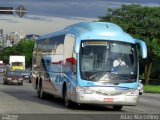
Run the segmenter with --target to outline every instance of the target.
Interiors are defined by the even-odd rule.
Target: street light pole
[[[17,7],[14,11],[13,7],[0,7],[0,14],[13,14],[13,12],[16,12],[19,17],[25,16],[23,15],[28,12],[26,10],[21,4],[19,7]]]
[[[0,14],[13,14],[13,7],[0,7]]]

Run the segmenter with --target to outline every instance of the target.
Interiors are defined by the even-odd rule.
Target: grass
[[[144,92],[147,93],[160,93],[160,85],[144,85]]]

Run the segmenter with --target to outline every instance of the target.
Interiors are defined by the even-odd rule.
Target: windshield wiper
[[[113,76],[115,77],[111,77],[111,79],[115,80],[115,78],[119,78],[120,82],[121,80],[125,81],[129,81],[127,80],[131,81],[135,81],[135,79],[131,78],[124,77],[120,76]]]
[[[110,73],[112,71],[97,71],[96,73],[89,77],[91,79],[96,76],[96,75],[100,73],[103,74]]]
[[[98,73],[102,73],[100,72],[96,72],[96,73],[89,77],[91,79],[97,75]]]

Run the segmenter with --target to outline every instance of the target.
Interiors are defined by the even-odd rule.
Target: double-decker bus
[[[123,106],[132,106],[136,105],[138,100],[139,94],[138,88],[139,80],[139,75],[138,48],[141,48],[141,54],[142,58],[147,58],[147,49],[146,44],[142,41],[134,38],[122,30],[122,28],[115,24],[107,22],[83,22],[66,27],[62,31],[56,32],[41,36],[36,40],[33,53],[32,68],[32,83],[33,87],[37,90],[38,97],[42,98],[45,97],[46,93],[62,98],[66,107],[71,107],[72,103],[85,104],[90,104],[105,105],[113,106],[113,109],[117,110],[121,110]],[[119,58],[121,58],[121,63],[115,63]]]

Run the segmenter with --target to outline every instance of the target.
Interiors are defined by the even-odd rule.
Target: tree
[[[132,4],[128,5],[122,5],[120,8],[114,9],[109,8],[107,13],[106,16],[101,16],[99,17],[99,21],[103,21],[112,22],[121,26],[124,30],[125,31],[130,34],[134,37],[144,40],[147,44],[148,48],[148,57],[146,61],[142,61],[144,62],[143,65],[145,69],[143,74],[145,79],[145,83],[148,84],[152,71],[152,67],[154,63],[153,61],[158,57],[159,53],[159,49],[156,49],[160,47],[160,46],[158,41],[160,37],[160,7],[152,7],[142,6],[138,4]],[[154,47],[153,45],[154,43]]]
[[[26,67],[30,67],[31,66],[32,54],[34,45],[34,41],[32,40],[21,40],[19,43],[14,46],[13,45],[13,50],[15,55],[24,55],[25,56],[26,66]]]
[[[3,48],[0,54],[0,60],[3,60],[4,63],[9,63],[9,55],[12,54],[13,49],[11,48],[13,47],[5,47],[7,48]]]
[[[149,52],[150,50],[149,55],[151,61],[148,60],[148,62],[147,60],[144,68],[144,73],[142,73],[142,78],[144,78],[145,82],[145,84],[149,84],[149,80],[151,75],[151,72],[153,77],[159,75],[160,72],[160,70],[158,74],[157,71],[158,71],[157,68],[157,66],[159,70],[160,65],[158,62],[157,64],[157,59],[159,62],[160,56],[160,47],[158,39],[154,38],[153,39],[146,42],[148,46],[148,48]],[[143,64],[142,61],[141,64]],[[153,68],[155,69],[152,69]]]
[[[4,61],[5,63],[9,63],[9,55],[23,55],[25,56],[26,66],[27,67],[31,67],[32,58],[32,54],[34,45],[34,41],[32,40],[22,40],[17,44],[16,44],[12,47],[8,47],[3,49],[0,54],[0,59]]]

